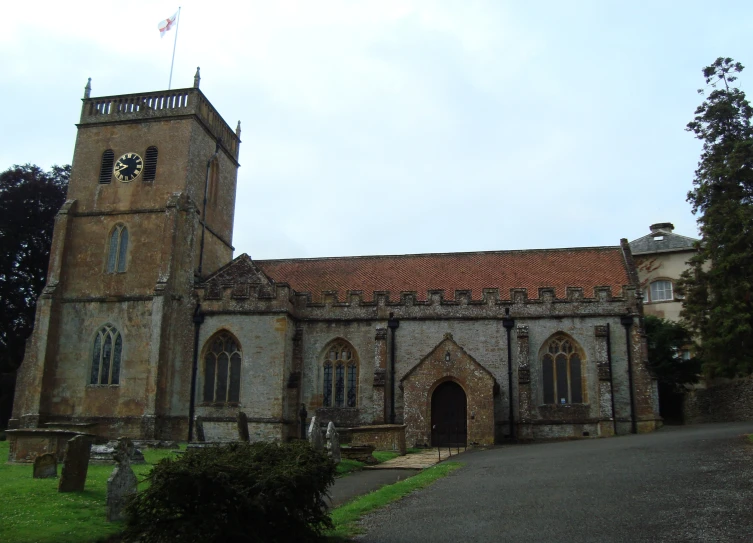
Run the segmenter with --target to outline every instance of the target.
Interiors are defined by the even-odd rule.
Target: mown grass
[[[402,498],[412,492],[424,488],[438,479],[443,477],[462,466],[460,462],[448,461],[424,470],[414,476],[391,485],[385,486],[373,492],[355,499],[333,510],[330,515],[335,528],[326,534],[331,541],[346,541],[351,537],[361,532],[358,522],[365,515],[377,509]]]
[[[107,523],[105,519],[106,484],[114,466],[92,465],[88,468],[85,490],[80,493],[57,493],[58,479],[33,479],[33,466],[29,464],[7,464],[9,444],[6,440],[0,444],[0,541],[17,543],[78,543],[103,539],[121,531],[122,523]],[[170,450],[143,450],[147,464],[132,466],[140,482],[160,459],[174,455]],[[140,490],[144,489],[146,482],[138,484]],[[58,474],[63,467],[59,463]]]

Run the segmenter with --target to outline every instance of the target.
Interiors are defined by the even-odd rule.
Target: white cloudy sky
[[[607,245],[646,234],[651,223],[671,220],[682,234],[696,236],[697,229],[685,196],[691,185],[701,145],[683,130],[701,99],[695,91],[703,85],[700,69],[722,55],[750,64],[753,45],[753,3],[716,1],[546,2],[379,0],[274,0],[241,2],[183,0],[172,88],[190,87],[196,66],[202,66],[202,90],[233,128],[240,118],[243,127],[234,240],[236,252],[264,258],[463,251]],[[92,76],[93,96],[167,89],[174,34],[160,40],[156,24],[177,10],[178,1],[101,1],[5,2],[0,20],[0,170],[26,161],[45,167],[70,162],[85,81]],[[744,89],[753,93],[753,66],[740,78]]]

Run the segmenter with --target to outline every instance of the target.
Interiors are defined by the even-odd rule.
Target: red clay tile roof
[[[613,295],[621,295],[621,287],[630,283],[620,247],[585,248],[384,256],[343,257],[253,261],[265,274],[276,282],[286,282],[297,292],[310,292],[314,301],[320,301],[322,291],[338,291],[339,300],[346,301],[347,291],[363,291],[363,300],[373,300],[373,291],[389,291],[391,300],[398,301],[402,291],[416,291],[418,300],[427,300],[427,290],[445,290],[445,299],[454,299],[455,290],[472,290],[472,299],[481,300],[483,288],[499,288],[501,299],[509,299],[511,288],[528,288],[528,298],[538,298],[538,287],[554,287],[556,297],[565,297],[567,286],[583,288],[584,297],[594,297],[594,286],[611,286]]]

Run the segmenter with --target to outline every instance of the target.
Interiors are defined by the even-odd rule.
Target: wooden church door
[[[439,385],[435,390],[432,396],[431,407],[432,446],[465,445],[467,437],[467,400],[465,392],[460,385],[452,381],[448,381]]]

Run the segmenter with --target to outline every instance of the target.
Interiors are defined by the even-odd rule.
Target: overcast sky
[[[241,119],[242,135],[234,240],[237,255],[246,252],[256,259],[375,254],[393,254],[611,245],[645,235],[651,223],[671,221],[680,234],[697,236],[695,220],[686,201],[701,147],[684,129],[702,98],[695,91],[704,85],[700,70],[721,55],[750,65],[753,45],[753,2],[585,2],[278,0],[238,2],[182,0],[172,88],[191,87],[196,66],[201,66],[201,89],[232,128]],[[177,11],[177,1],[101,1],[4,2],[0,22],[0,170],[27,162],[44,167],[71,162],[84,85],[92,77],[92,97],[167,89],[174,30],[160,40],[157,23]],[[753,65],[739,79],[744,90],[753,94]]]

